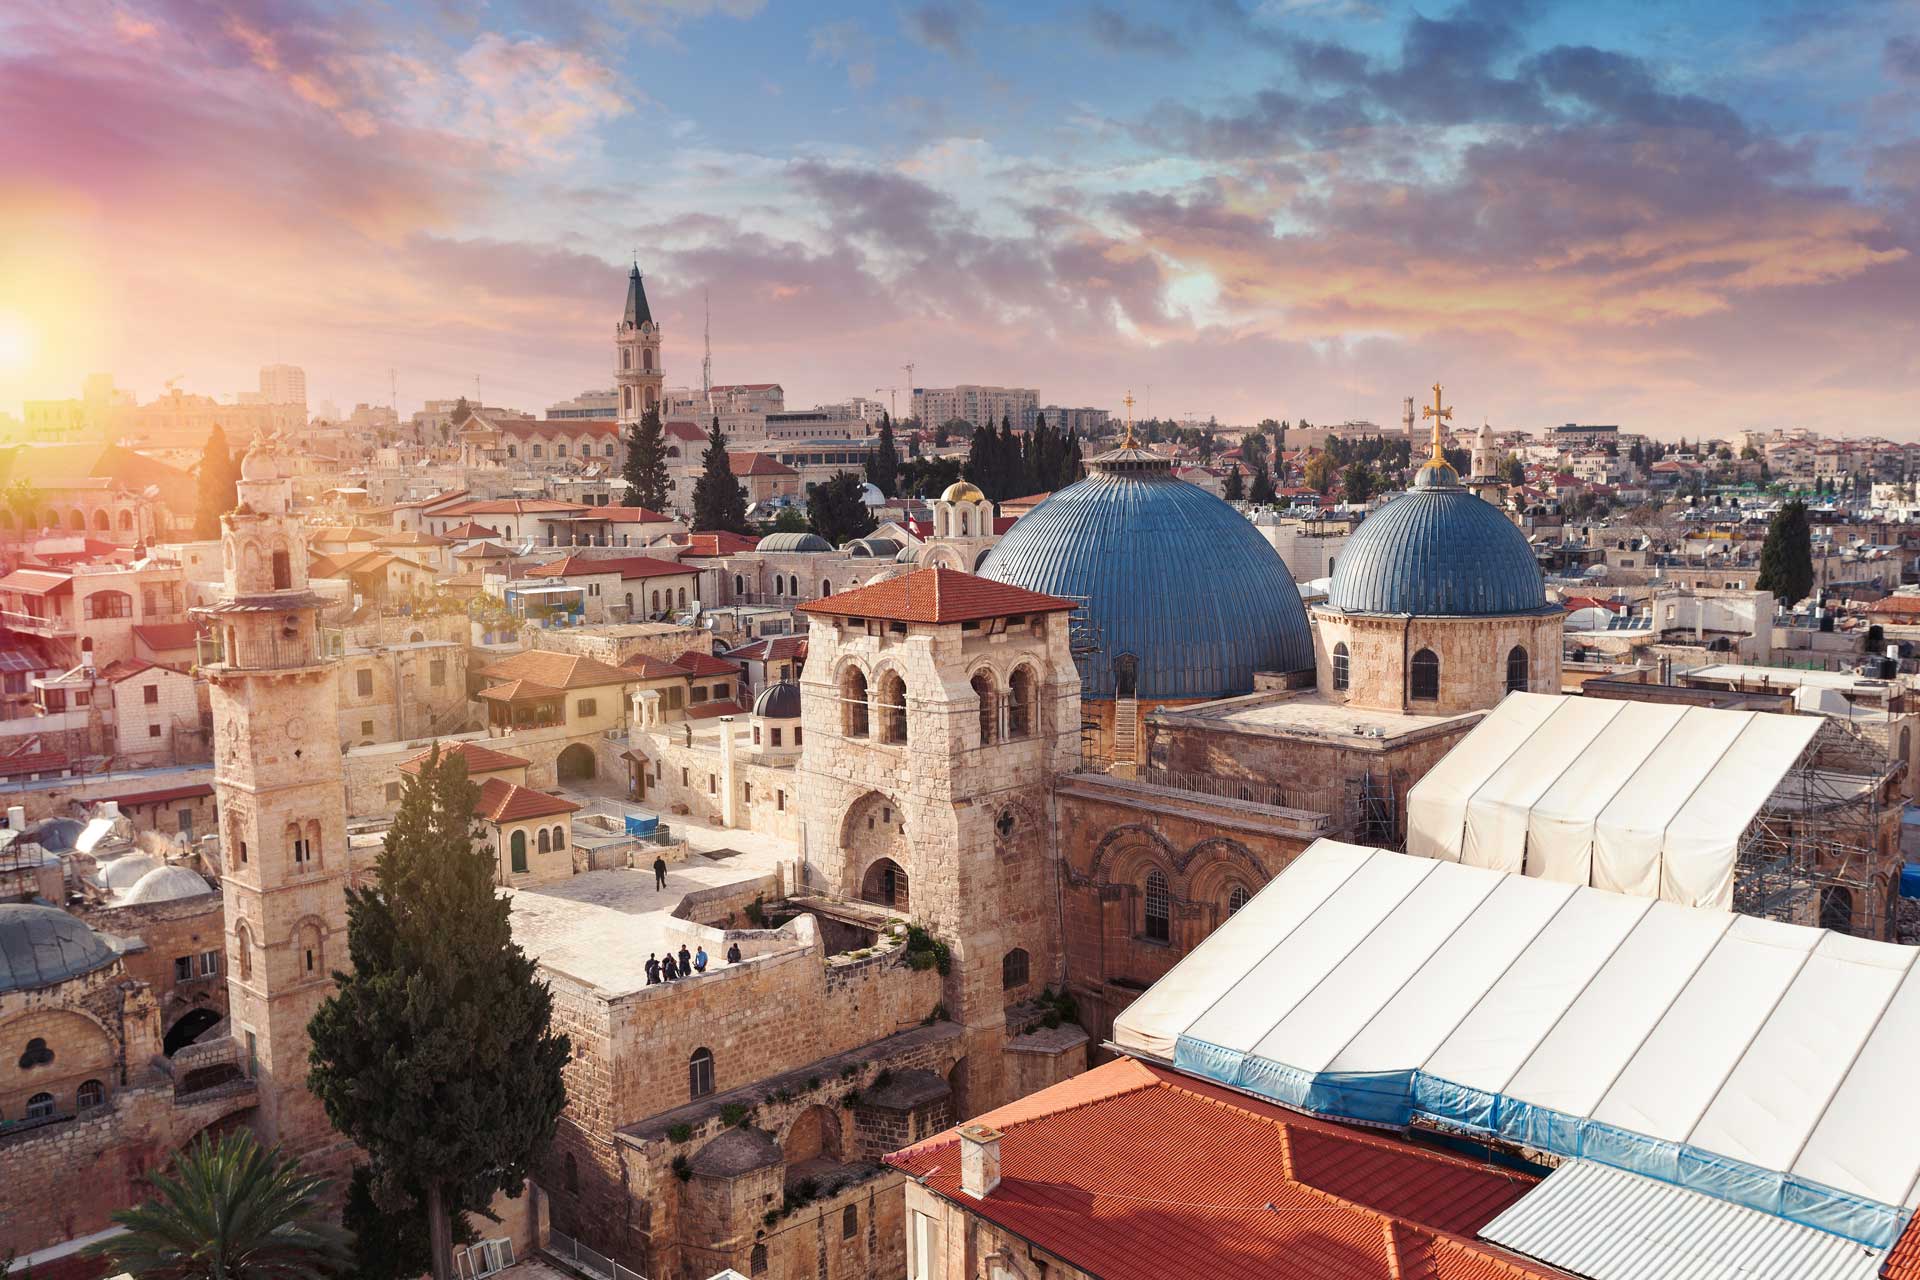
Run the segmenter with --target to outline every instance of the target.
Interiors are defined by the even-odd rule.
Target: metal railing
[[[76,625],[71,617],[63,615],[45,616],[19,612],[0,610],[0,623],[17,630],[40,631],[51,633],[63,633],[72,631]]]
[[[648,1280],[645,1276],[581,1244],[577,1240],[555,1229],[549,1231],[549,1240],[543,1251],[560,1260],[572,1263],[579,1268],[609,1280]]]
[[[344,656],[344,633],[334,628],[319,628],[314,633],[289,635],[276,632],[251,632],[236,636],[235,653],[228,655],[225,636],[218,632],[196,638],[197,664],[201,666],[230,666],[262,670],[291,668],[316,665]]]

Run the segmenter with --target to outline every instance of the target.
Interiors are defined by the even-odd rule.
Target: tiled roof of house
[[[198,632],[196,624],[191,622],[137,625],[131,629],[135,638],[152,650],[157,652],[191,647],[195,644]]]
[[[491,539],[497,536],[492,528],[469,521],[468,523],[449,529],[445,536],[451,540],[459,541],[473,539]]]
[[[795,476],[798,472],[767,453],[728,452],[728,460],[731,471],[736,476]]]
[[[586,504],[544,499],[493,499],[456,504],[435,514],[450,517],[463,517],[481,515],[543,515],[590,512],[592,508]]]
[[[50,595],[64,593],[71,590],[72,576],[66,573],[29,569],[20,569],[0,578],[0,591],[10,591],[32,595]]]
[[[123,794],[109,798],[122,807],[145,804],[158,804],[212,796],[215,792],[211,784],[202,783]]]
[[[738,648],[729,651],[726,657],[736,661],[776,661],[797,659],[804,660],[807,652],[807,640],[800,636],[776,636],[760,638]]]
[[[660,512],[640,506],[624,505],[609,505],[593,508],[594,514],[616,523],[653,523],[670,522],[672,518]]]
[[[741,715],[746,713],[746,709],[737,702],[729,700],[722,700],[690,705],[686,712],[686,719],[697,720],[718,717],[724,715]]]
[[[1169,1276],[1260,1276],[1286,1280],[1386,1280],[1391,1276],[1445,1277],[1449,1280],[1514,1280],[1563,1274],[1475,1240],[1474,1233],[1536,1184],[1536,1179],[1283,1110],[1166,1070],[1121,1058],[978,1119],[1000,1133],[1001,1182],[980,1200],[960,1190],[958,1134],[953,1130],[887,1158],[935,1194],[1103,1280],[1157,1280]]]
[[[571,437],[582,435],[613,437],[618,436],[618,422],[607,419],[506,419],[493,421],[492,425],[502,433],[522,437]]]
[[[172,667],[138,658],[119,658],[99,670],[99,678],[105,682],[114,683],[153,671],[164,671],[169,673],[182,675],[187,674]]]
[[[741,670],[736,664],[697,650],[689,650],[677,656],[674,660],[675,665],[696,676],[713,676],[717,675],[738,676]]]
[[[475,742],[437,743],[443,756],[458,755],[464,758],[469,776],[528,766],[529,762],[523,758],[498,751]],[[432,746],[409,758],[398,766],[400,772],[416,775],[432,753]]]
[[[529,819],[563,815],[580,810],[580,805],[560,797],[498,778],[488,778],[481,784],[475,807],[475,815],[495,824]]]
[[[759,538],[725,531],[691,533],[685,554],[698,557],[742,554],[753,550],[758,544]]]
[[[378,539],[374,545],[380,547],[435,547],[451,545],[450,539],[415,530],[408,532],[397,533]]]
[[[687,669],[675,663],[666,661],[647,654],[635,654],[624,660],[620,665],[623,669],[634,671],[639,678],[650,679],[683,678],[690,674]]]
[[[624,580],[666,576],[693,576],[698,569],[675,562],[649,557],[584,557],[575,555],[527,569],[524,577],[565,577],[617,574]]]
[[[482,690],[478,695],[482,699],[506,703],[547,699],[561,696],[562,691],[552,686],[526,679],[512,679]]]
[[[663,423],[663,433],[667,436],[688,441],[703,441],[707,439],[708,433],[700,428],[697,423],[683,420],[676,420]]]
[[[800,611],[812,614],[942,624],[1019,614],[1068,611],[1076,607],[1074,602],[942,567],[924,569],[799,605]]]
[[[632,673],[588,657],[543,650],[527,650],[484,668],[481,675],[499,681],[526,680],[560,690],[595,687],[629,682],[635,678]]]

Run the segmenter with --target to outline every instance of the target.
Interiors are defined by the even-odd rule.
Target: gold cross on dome
[[[1450,406],[1443,405],[1442,388],[1441,384],[1435,383],[1432,388],[1435,402],[1430,406],[1423,407],[1422,416],[1433,421],[1430,444],[1431,452],[1430,462],[1438,463],[1443,460],[1442,423],[1453,416],[1453,411]]]
[[[1133,408],[1135,400],[1129,389],[1123,400],[1127,410],[1126,435],[1123,447],[1131,449],[1137,447],[1134,437]]]

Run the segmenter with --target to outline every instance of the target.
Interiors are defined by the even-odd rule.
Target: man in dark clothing
[[[671,951],[661,962],[661,972],[664,980],[669,981],[679,978],[673,955]]]
[[[666,886],[667,865],[662,856],[657,856],[653,864],[653,868],[656,878],[656,890],[663,890]]]
[[[648,984],[653,985],[661,982],[661,967],[657,955],[651,953],[645,965],[645,970]]]
[[[742,958],[742,954],[737,943],[733,943],[729,948],[726,954],[727,961],[731,964],[736,964],[741,962]]]
[[[688,950],[683,944],[679,949],[677,954],[679,971],[682,976],[688,976],[692,974],[691,961],[691,956]]]

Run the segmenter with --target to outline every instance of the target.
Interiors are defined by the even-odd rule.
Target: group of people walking
[[[683,943],[676,952],[670,951],[663,960],[655,953],[650,955],[645,965],[648,985],[690,977],[705,971],[710,962],[703,946],[691,954]],[[657,890],[666,888],[667,865],[663,858],[657,856],[653,864]],[[743,958],[738,943],[733,943],[727,950],[726,959],[729,964],[739,964]]]

